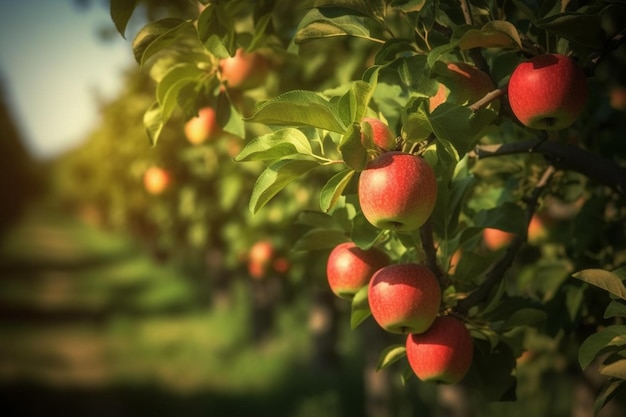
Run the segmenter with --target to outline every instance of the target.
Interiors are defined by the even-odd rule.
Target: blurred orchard
[[[8,143],[0,156],[16,192],[2,200],[0,279],[0,395],[12,415],[83,415],[430,416],[626,416],[626,41],[626,4],[620,1],[344,0],[110,1],[111,21],[121,36],[135,32],[132,47],[137,64],[125,72],[123,92],[115,100],[100,103],[101,119],[84,144],[45,164],[31,160],[20,148],[19,136],[3,106],[2,131]],[[560,67],[547,80],[524,79],[524,64],[538,57]],[[381,182],[375,173],[394,165],[400,166]],[[141,16],[144,26],[127,29],[131,16]]]

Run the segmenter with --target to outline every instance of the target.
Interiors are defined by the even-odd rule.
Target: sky
[[[108,9],[99,1],[93,1],[90,7],[77,7],[74,0],[0,0],[0,73],[7,95],[5,99],[10,106],[27,148],[34,157],[45,159],[53,157],[79,144],[98,123],[97,96],[112,100],[120,91],[122,86],[121,75],[125,69],[136,64],[132,56],[131,44],[132,36],[127,35],[127,41],[118,34],[106,42],[101,39],[97,32],[105,25],[112,25]]]

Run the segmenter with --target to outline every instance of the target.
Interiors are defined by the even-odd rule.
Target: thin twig
[[[541,178],[534,188],[532,193],[525,201],[527,202],[526,211],[526,226],[523,233],[516,235],[504,254],[492,267],[487,274],[485,280],[475,291],[471,293],[457,304],[455,311],[460,314],[466,314],[470,308],[484,300],[495,285],[504,279],[506,271],[510,268],[519,250],[527,238],[527,232],[530,221],[535,212],[538,202],[539,197],[548,185],[550,180],[556,171],[555,166],[549,165],[544,172]]]
[[[480,99],[472,104],[468,107],[472,112],[476,112],[488,104],[492,101],[501,96],[505,93],[506,87],[502,87],[504,88],[499,88],[489,92],[484,96]]]
[[[560,169],[578,172],[597,182],[607,185],[622,195],[626,195],[626,169],[615,163],[600,156],[586,151],[574,145],[548,140],[535,139],[524,141],[492,145],[478,145],[469,155],[470,157],[483,158],[526,153],[538,153],[542,155],[551,163]]]
[[[589,56],[589,60],[583,69],[588,78],[594,74],[595,69],[601,60],[609,53],[617,48],[620,44],[626,40],[626,27],[614,36],[608,41],[607,41],[602,49],[595,51]]]

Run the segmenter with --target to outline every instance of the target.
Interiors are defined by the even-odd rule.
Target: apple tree
[[[594,365],[606,381],[597,398],[596,411],[626,389],[626,287],[626,167],[625,117],[617,95],[624,88],[626,7],[618,1],[607,1],[353,0],[317,0],[305,2],[246,1],[199,1],[197,15],[188,19],[168,17],[150,22],[134,37],[133,50],[139,66],[149,71],[156,84],[154,100],[142,116],[148,139],[158,147],[172,118],[192,119],[204,105],[214,106],[221,129],[244,140],[231,169],[245,170],[249,164],[263,164],[249,195],[249,211],[257,217],[278,198],[294,199],[304,189],[318,196],[318,207],[301,211],[296,223],[307,228],[292,245],[295,251],[320,254],[325,261],[331,250],[349,241],[359,251],[382,250],[391,261],[360,282],[344,272],[351,312],[350,323],[354,329],[371,316],[398,339],[380,352],[380,367],[398,369],[405,379],[416,373],[421,380],[464,384],[491,401],[516,399],[516,377],[549,340],[563,359],[580,370]],[[246,54],[261,54],[271,61],[268,78],[260,82],[254,78],[267,67],[259,64],[244,78],[255,85],[243,91],[229,75],[230,60]],[[138,2],[111,1],[111,15],[121,35]],[[437,294],[416,269],[433,277]],[[438,340],[446,349],[430,350],[424,346]]]

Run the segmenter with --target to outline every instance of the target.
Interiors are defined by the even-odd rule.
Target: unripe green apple
[[[421,157],[411,154],[395,151],[384,153],[368,163],[365,169],[361,172],[358,184],[358,195],[361,208],[364,215],[369,222],[378,228],[399,231],[409,231],[417,229],[422,226],[431,215],[435,205],[437,194],[437,186],[435,173],[428,163]]]
[[[406,342],[406,354],[409,365],[419,379],[426,382],[434,382],[448,384],[454,384],[462,380],[470,368],[473,358],[473,343],[470,333],[462,322],[455,318],[448,316],[442,316],[437,318],[429,329],[425,333],[408,335]]]
[[[162,193],[168,186],[170,182],[170,177],[168,172],[162,168],[154,166],[147,169],[144,174],[143,180],[145,189],[151,194],[156,195]]]
[[[187,121],[184,126],[184,133],[189,142],[194,145],[198,145],[209,139],[216,137],[221,132],[221,128],[217,122],[215,109],[209,107],[204,107],[198,111],[198,116],[192,118]]]
[[[432,111],[444,102],[450,102],[459,105],[470,105],[482,98],[488,93],[496,89],[496,85],[488,74],[467,63],[461,62],[453,62],[447,64],[446,70],[442,73],[438,79],[440,81],[437,92],[429,101],[430,111]],[[495,99],[488,104],[487,108],[490,108],[497,112],[500,107],[500,103],[499,99]]]
[[[513,113],[522,124],[533,129],[552,130],[558,130],[568,127],[579,117],[583,110],[587,99],[588,91],[586,75],[573,59],[561,54],[546,54],[537,56],[518,65],[511,75],[508,87],[508,97],[510,106]]]
[[[381,268],[372,276],[368,288],[368,301],[373,318],[381,327],[389,332],[402,334],[413,333],[422,333],[429,328],[437,316],[441,302],[441,289],[434,273],[427,266],[416,264],[397,264]]]
[[[394,149],[396,145],[396,137],[387,125],[379,119],[370,117],[366,117],[361,120],[361,141],[365,147],[371,147],[370,143],[377,147],[387,151]],[[369,128],[365,125],[368,124]]]
[[[254,88],[260,86],[265,80],[269,71],[269,62],[266,57],[257,52],[246,53],[244,49],[237,49],[234,56],[222,59],[219,64],[221,77],[222,81],[226,82],[228,88],[243,90]]]
[[[360,248],[353,242],[346,242],[336,246],[331,252],[327,261],[327,279],[330,287],[334,294],[341,298],[347,299],[351,299],[359,289],[368,284],[373,274],[382,267],[389,265],[391,261],[388,255],[383,251],[374,247],[365,250]]]

